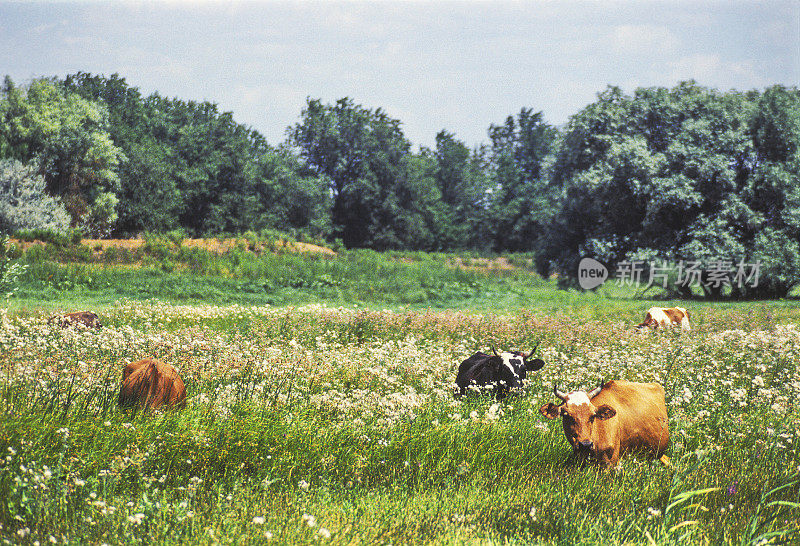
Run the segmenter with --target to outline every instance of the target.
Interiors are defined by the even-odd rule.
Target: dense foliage
[[[231,113],[221,113],[215,104],[164,98],[157,94],[145,97],[116,75],[109,78],[81,73],[66,78],[62,85],[65,91],[106,106],[109,110],[111,139],[121,147],[127,158],[120,168],[121,180],[118,233],[130,234],[145,230],[168,230],[181,227],[191,234],[239,233],[246,230],[279,227],[285,231],[305,230],[316,235],[328,234],[327,195],[323,190],[324,183],[316,179],[311,171],[285,150],[269,146],[259,133],[234,121]]]
[[[58,198],[52,196],[47,193],[44,179],[32,166],[23,164],[16,160],[0,160],[0,231],[15,232],[20,230],[39,229],[61,232],[68,230],[70,218],[68,212]]]
[[[623,261],[710,262],[761,264],[759,283],[743,286],[705,282],[701,291],[707,296],[766,297],[787,295],[800,281],[800,91],[780,86],[746,92],[721,92],[686,81],[673,88],[639,88],[630,96],[611,86],[560,129],[545,123],[542,113],[527,108],[488,129],[489,144],[471,150],[446,129],[437,134],[435,148],[415,150],[403,133],[401,121],[344,97],[332,105],[310,98],[282,144],[275,146],[210,103],[143,95],[122,78],[78,73],[62,80],[41,79],[19,88],[7,77],[0,98],[0,157],[18,160],[44,176],[48,193],[61,199],[71,216],[71,225],[90,233],[124,235],[181,228],[190,236],[276,229],[293,235],[340,240],[349,248],[536,252],[537,267],[543,275],[557,273],[564,284],[575,285],[579,259],[589,255],[611,266]],[[691,287],[672,284],[670,290],[685,297],[692,294]]]
[[[118,169],[125,158],[122,151],[110,138],[107,108],[101,103],[87,100],[76,94],[67,92],[61,82],[45,79],[35,80],[26,88],[17,88],[7,76],[3,88],[3,98],[0,102],[0,159],[15,159],[24,163],[34,163],[39,173],[44,176],[49,194],[62,199],[72,217],[72,223],[91,233],[104,233],[110,230],[117,218],[116,209],[120,184]]]
[[[732,287],[749,296],[784,295],[800,282],[800,221],[800,155],[800,95],[797,90],[775,86],[762,93],[721,93],[686,82],[673,89],[639,89],[630,97],[612,87],[569,121],[554,160],[551,183],[562,191],[561,203],[543,240],[541,264],[574,276],[579,259],[588,254],[608,263],[657,257],[662,260],[701,260],[760,261],[763,265],[761,282],[755,287]],[[722,288],[703,287],[709,295],[718,296]]]

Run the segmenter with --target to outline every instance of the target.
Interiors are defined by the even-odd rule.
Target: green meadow
[[[800,543],[800,307],[795,300],[744,302],[670,301],[609,283],[594,293],[565,291],[531,271],[531,255],[511,255],[487,260],[478,255],[342,251],[335,255],[291,253],[274,242],[242,240],[223,254],[188,247],[167,237],[152,237],[138,250],[54,244],[36,245],[15,256],[27,267],[0,321],[0,540],[15,544],[771,544]],[[644,457],[626,457],[610,472],[582,466],[573,460],[560,423],[540,416],[539,406],[554,400],[551,388],[590,388],[610,378],[660,382],[666,389],[671,438],[669,467]],[[529,349],[538,343],[545,368],[530,375],[526,392],[499,402],[486,398],[454,399],[453,384],[458,363],[475,351],[496,347]],[[177,367],[188,388],[188,405],[183,411],[122,412],[115,403],[124,363],[147,357],[157,357]],[[692,311],[694,330],[639,332],[634,328],[650,305],[681,304]],[[99,313],[103,329],[61,328],[46,321],[55,312],[87,309]]]

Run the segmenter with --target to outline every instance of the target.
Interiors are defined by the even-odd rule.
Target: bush
[[[26,241],[30,242],[38,240],[47,243],[51,243],[57,246],[67,246],[79,244],[82,239],[82,232],[78,229],[71,229],[66,232],[60,232],[49,229],[25,229],[14,232],[14,237],[21,241]]]
[[[177,246],[180,247],[186,238],[186,232],[181,228],[166,232],[164,236],[168,240]]]
[[[118,248],[113,246],[109,246],[103,253],[103,258],[106,263],[110,264],[117,263],[120,257],[120,253]]]
[[[9,236],[3,236],[0,240],[0,295],[6,300],[12,296],[18,287],[18,277],[26,271],[27,267],[12,259],[12,255],[16,249],[15,245],[9,243]]]
[[[144,244],[142,248],[144,252],[159,261],[171,256],[176,253],[176,247],[180,247],[181,238],[179,243],[175,243],[172,236],[147,232],[143,234]]]
[[[32,166],[28,166],[16,160],[1,160],[0,165],[0,231],[13,232],[18,230],[33,229],[50,230],[64,233],[69,227],[70,217],[60,200],[49,195],[45,191],[45,180]]]

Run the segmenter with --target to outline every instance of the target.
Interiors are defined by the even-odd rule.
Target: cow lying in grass
[[[99,318],[95,313],[87,311],[83,311],[81,312],[74,312],[61,315],[56,315],[49,318],[47,322],[51,324],[55,323],[59,324],[63,329],[69,326],[82,325],[88,328],[101,328],[101,324]]]
[[[137,407],[153,409],[164,407],[185,407],[186,401],[186,390],[183,382],[174,367],[156,359],[144,359],[127,365],[123,371],[122,384],[118,398],[119,407],[126,408]]]
[[[648,311],[643,322],[636,327],[641,330],[647,327],[656,328],[660,327],[665,328],[679,327],[684,331],[691,331],[690,321],[690,313],[684,308],[677,307],[671,308],[652,307]]]
[[[456,379],[456,383],[459,389],[458,396],[462,396],[468,389],[473,388],[477,390],[491,390],[494,396],[499,400],[506,397],[509,393],[521,389],[528,371],[536,371],[542,368],[545,363],[540,359],[530,360],[539,344],[527,355],[515,350],[499,353],[492,347],[492,356],[479,351],[460,364]]]
[[[603,384],[588,392],[583,391],[561,392],[555,385],[553,392],[562,401],[558,405],[549,403],[542,406],[539,411],[549,419],[562,418],[564,432],[576,455],[583,459],[590,459],[607,468],[616,466],[621,456],[626,452],[644,451],[659,457],[665,465],[670,461],[664,454],[669,441],[669,435],[664,390],[659,383],[639,383],[617,380]]]

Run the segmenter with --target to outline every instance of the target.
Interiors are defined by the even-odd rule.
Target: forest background
[[[310,97],[296,122],[286,128],[286,141],[275,145],[213,104],[143,94],[117,73],[109,77],[80,72],[63,78],[41,78],[19,86],[6,76],[0,95],[0,230],[24,237],[77,230],[86,237],[132,237],[146,233],[174,232],[187,237],[279,233],[298,240],[325,244],[337,249],[505,252],[527,253],[540,276],[557,275],[561,285],[576,285],[579,259],[588,255],[610,266],[622,262],[760,263],[759,283],[736,286],[702,286],[705,297],[765,298],[787,296],[800,282],[800,95],[797,88],[777,85],[761,90],[723,92],[688,81],[671,88],[639,88],[629,95],[611,85],[561,127],[548,124],[543,113],[526,107],[488,127],[488,143],[471,149],[446,129],[437,133],[434,148],[416,147],[403,134],[403,125],[380,108],[365,107],[346,97],[330,105]],[[673,283],[674,295],[692,295]]]

